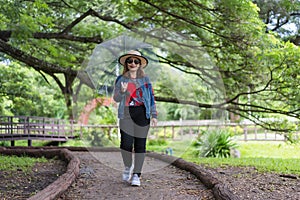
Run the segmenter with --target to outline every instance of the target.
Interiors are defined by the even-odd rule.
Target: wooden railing
[[[96,130],[106,134],[110,138],[112,133],[117,133],[118,125],[82,125],[78,124],[73,121],[52,118],[20,116],[0,116],[0,141],[2,140],[11,141],[11,145],[13,146],[15,140],[28,140],[28,145],[31,146],[32,140],[66,141],[75,138],[75,136],[82,137],[83,132],[91,132],[92,130]],[[234,134],[236,139],[246,141],[252,140],[283,141],[285,140],[284,134],[268,131],[252,123],[232,123],[216,120],[183,120],[179,121],[171,121],[159,122],[157,126],[150,129],[149,137],[158,138],[156,137],[161,137],[173,139],[181,139],[186,136],[191,137],[197,136],[201,130],[205,130],[214,127],[222,129],[230,129]]]
[[[197,127],[198,130],[205,127],[206,128],[210,128],[227,129],[227,131],[229,131],[234,135],[234,139],[240,141],[286,141],[286,133],[283,132],[273,131],[266,129],[265,129],[258,125],[252,122],[247,121],[249,122],[234,123],[226,121],[210,120],[202,120],[193,122],[193,120],[186,122],[182,121],[183,127],[189,125],[190,123],[189,131],[190,129],[189,133],[197,133],[200,131],[194,130],[190,127]],[[299,121],[295,121],[291,123],[294,123],[296,126],[296,132],[294,132],[294,137],[299,138],[300,136],[300,125]],[[178,129],[182,132],[182,126]]]
[[[191,138],[198,135],[202,130],[206,130],[210,128],[227,129],[233,133],[235,139],[241,141],[286,141],[285,134],[277,132],[264,129],[250,122],[244,123],[232,123],[224,121],[216,120],[178,120],[176,121],[166,121],[158,122],[158,125],[155,127],[151,127],[149,137],[154,138],[162,137],[166,139],[174,139],[179,140],[187,137]],[[109,138],[112,131],[119,127],[116,125],[85,125],[79,127],[81,134],[83,129],[87,129],[87,133],[93,130],[100,130],[107,133]],[[298,127],[298,133],[296,133],[296,136],[300,137],[300,132]],[[298,123],[295,124],[299,127]]]
[[[191,137],[193,136],[197,136],[202,130],[206,130],[210,128],[226,129],[231,132],[236,140],[241,141],[286,141],[285,133],[267,130],[257,125],[252,122],[234,123],[228,121],[212,120],[180,120],[176,121],[172,121],[160,122],[159,124],[153,132],[154,135],[157,134],[159,129],[163,129],[163,137],[170,137],[170,132],[172,140],[175,138],[180,139],[187,135]],[[295,122],[298,132],[294,133],[296,137],[300,137],[300,129],[299,122]]]
[[[73,122],[65,120],[52,118],[39,117],[17,116],[0,116],[0,141],[3,140],[11,141],[11,145],[14,146],[14,140],[28,140],[28,145],[31,146],[32,140],[42,140],[61,141],[65,141],[75,138],[73,130]]]

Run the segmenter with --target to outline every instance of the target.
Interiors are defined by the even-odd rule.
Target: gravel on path
[[[81,160],[80,171],[80,175],[67,191],[58,198],[58,200],[96,200],[109,199],[116,200],[120,199],[125,200],[141,200],[145,199],[150,200],[170,199],[175,200],[194,200],[198,199],[205,200],[210,200],[214,199],[212,191],[208,189],[193,175],[186,171],[181,170],[165,162],[152,158],[146,156],[140,187],[133,187],[128,183],[123,182],[121,178],[123,167],[120,152],[72,152]]]

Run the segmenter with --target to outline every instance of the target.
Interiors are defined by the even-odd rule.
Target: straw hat
[[[148,59],[146,57],[142,56],[140,52],[135,50],[130,50],[132,51],[127,52],[127,54],[125,54],[119,57],[119,60],[118,60],[121,65],[125,66],[125,62],[127,58],[131,57],[135,57],[139,59],[140,59],[141,63],[141,67],[145,68],[146,67],[148,63]]]

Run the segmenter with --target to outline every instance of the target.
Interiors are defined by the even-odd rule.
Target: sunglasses
[[[127,65],[128,64],[132,64],[134,62],[136,65],[141,63],[142,62],[138,59],[134,59],[130,58],[126,60]]]

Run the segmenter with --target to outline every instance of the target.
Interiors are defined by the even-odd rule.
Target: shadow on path
[[[59,200],[79,200],[91,199],[95,200],[106,199],[114,199],[112,200],[124,199],[132,200],[139,199],[156,200],[165,199],[183,199],[187,200],[192,199],[215,199],[212,190],[208,189],[195,176],[188,172],[180,169],[165,162],[151,157],[146,157],[141,181],[142,183],[141,187],[133,187],[121,180],[121,176],[123,168],[120,152],[73,152],[74,155],[80,159],[80,172],[78,177],[75,181],[64,194],[60,196]]]

